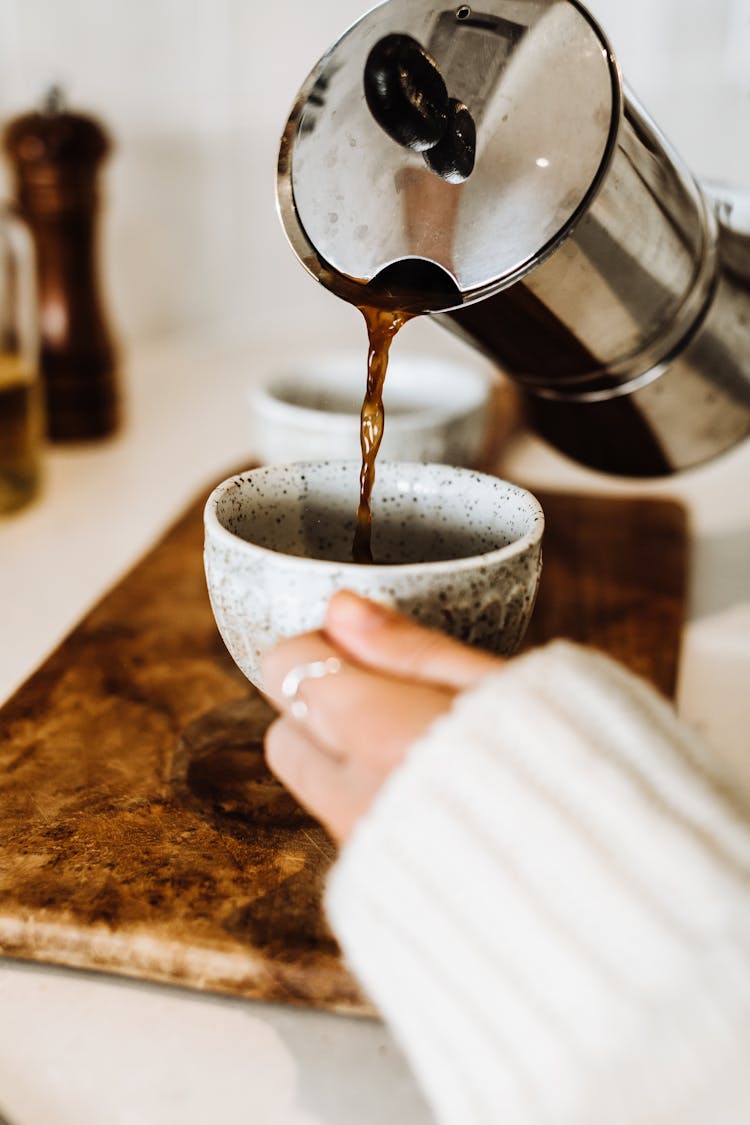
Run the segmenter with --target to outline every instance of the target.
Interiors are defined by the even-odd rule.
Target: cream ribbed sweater
[[[328,884],[328,914],[355,973],[397,1035],[440,1122],[456,1125],[744,1125],[750,1123],[750,825],[691,733],[649,686],[604,657],[563,641],[516,659],[468,693],[414,746],[344,850]]]

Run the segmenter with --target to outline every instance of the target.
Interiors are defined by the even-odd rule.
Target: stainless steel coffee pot
[[[581,462],[609,472],[638,476],[658,475],[693,466],[727,450],[750,433],[750,238],[731,226],[732,204],[704,192],[624,84],[614,55],[593,17],[576,0],[481,0],[481,6],[447,6],[424,0],[387,0],[356,23],[319,62],[302,87],[282,139],[277,180],[279,212],[292,247],[309,272],[333,292],[354,304],[424,311],[491,357],[522,389],[532,423],[555,446]]]

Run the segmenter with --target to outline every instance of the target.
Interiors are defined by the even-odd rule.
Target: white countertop
[[[208,1121],[270,1125],[421,1125],[432,1120],[399,1053],[385,1029],[377,1023],[209,996],[89,974],[0,961],[0,1112],[14,1125],[192,1125]],[[44,493],[34,505],[0,524],[0,700],[4,700],[196,495],[222,474],[251,459],[244,399],[248,382],[281,359],[279,352],[225,354],[171,343],[133,356],[127,366],[128,420],[120,435],[106,444],[50,450]],[[620,494],[654,494],[679,498],[689,509],[693,539],[689,620],[682,653],[678,706],[683,715],[703,730],[714,752],[750,777],[750,442],[701,471],[638,486],[575,467],[525,434],[508,449],[503,474],[528,485]],[[444,335],[431,336],[431,350],[440,351]]]

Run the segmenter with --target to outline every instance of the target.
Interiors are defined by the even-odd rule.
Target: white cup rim
[[[545,528],[544,512],[538,499],[528,489],[493,475],[462,467],[452,467],[437,463],[390,461],[378,462],[378,468],[391,467],[429,469],[452,472],[460,476],[469,476],[504,486],[526,504],[533,522],[530,530],[510,543],[487,552],[459,558],[411,563],[371,564],[308,558],[289,554],[256,544],[242,538],[224,527],[217,515],[218,502],[226,492],[252,474],[311,470],[322,466],[359,465],[351,460],[320,460],[258,466],[233,475],[216,486],[207,499],[204,510],[204,525],[206,536],[249,557],[270,558],[290,569],[301,570],[345,572],[362,577],[367,574],[385,575],[436,574],[476,569],[480,566],[494,565],[521,555],[540,542]]]
[[[360,353],[345,351],[315,356],[306,362],[291,363],[268,374],[248,389],[247,398],[252,411],[288,425],[301,428],[326,428],[350,431],[353,418],[359,418],[359,409],[355,407],[349,412],[337,412],[300,404],[283,397],[278,391],[296,383],[325,390],[336,387],[336,375],[353,367],[358,359],[361,363]],[[389,412],[387,423],[389,430],[408,431],[450,423],[485,407],[492,392],[492,382],[488,372],[446,358],[424,354],[408,355],[391,360],[390,366],[398,369],[402,380],[421,367],[430,371],[433,381],[437,376],[444,387],[455,388],[451,397],[445,397],[437,404],[410,405],[408,410]],[[394,371],[388,388],[393,385]]]

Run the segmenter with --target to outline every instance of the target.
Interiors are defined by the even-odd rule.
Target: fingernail
[[[335,616],[336,622],[361,631],[380,627],[392,616],[392,612],[389,608],[371,600],[360,596],[349,590],[340,590],[333,597],[331,601],[331,608]]]

